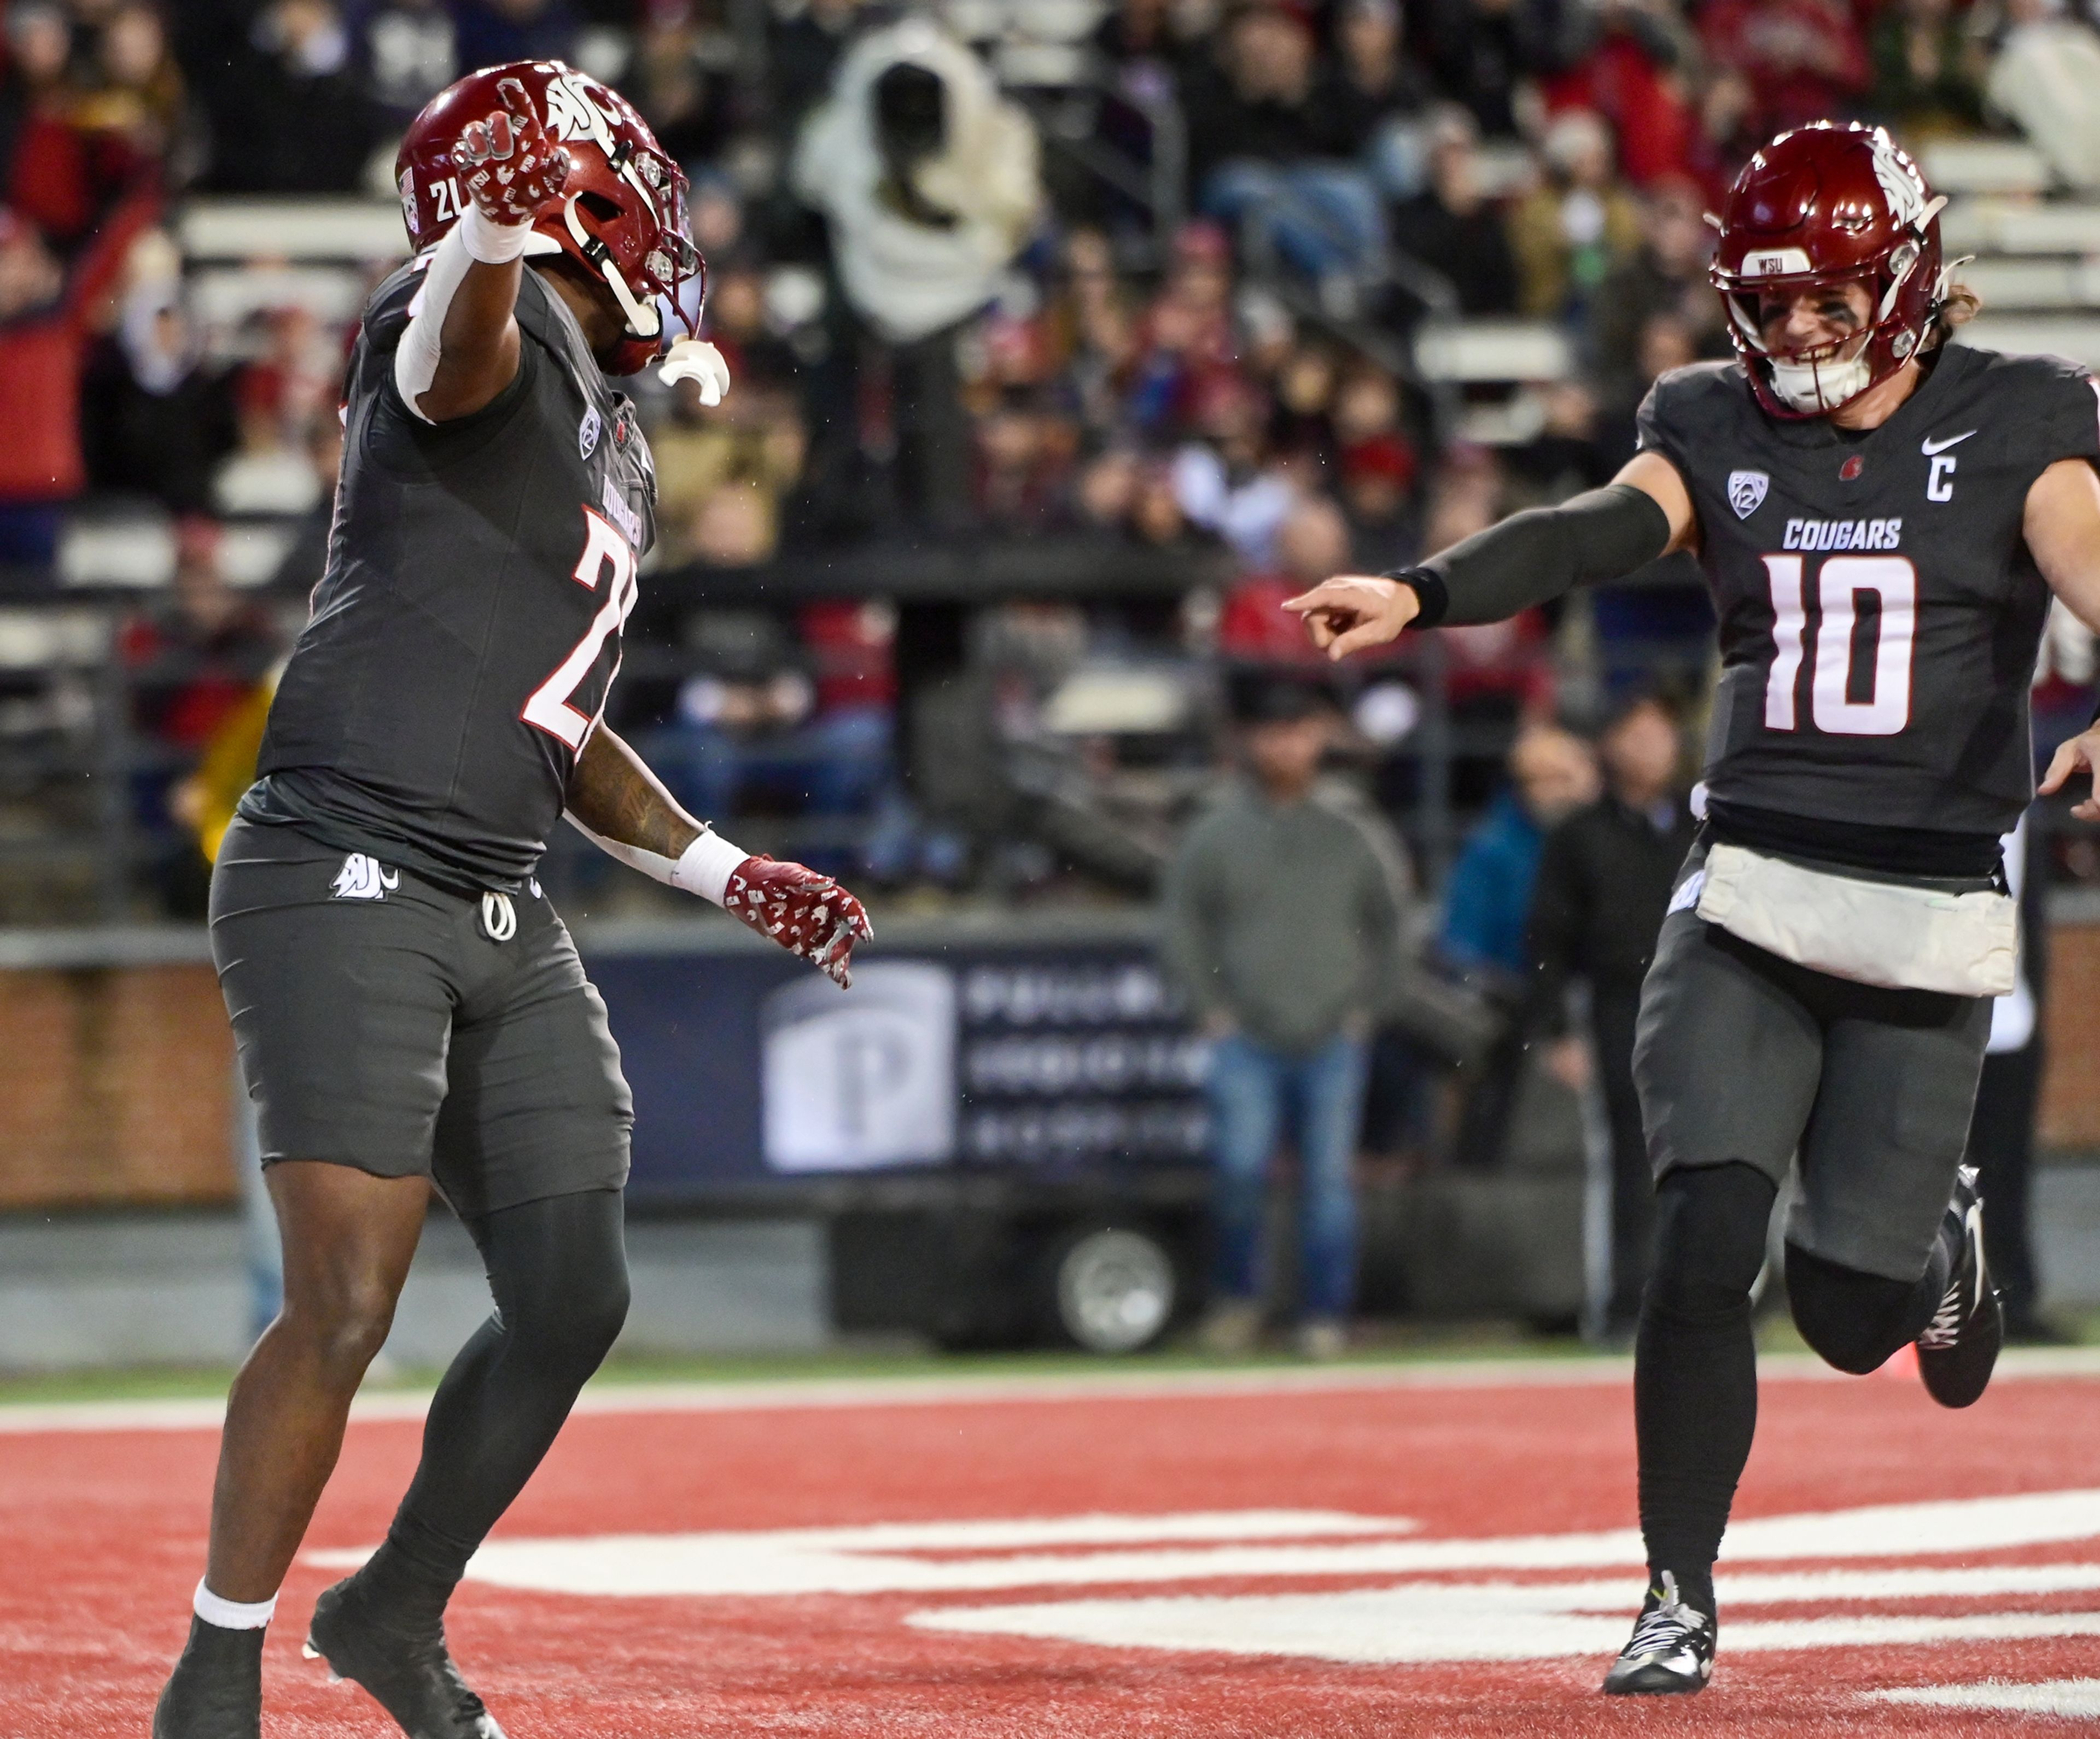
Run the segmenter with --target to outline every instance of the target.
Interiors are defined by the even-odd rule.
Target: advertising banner
[[[632,1192],[639,1199],[673,1200],[722,1188],[950,1167],[1057,1170],[1189,1163],[1200,1159],[1204,1136],[1202,1041],[1189,1031],[1183,1006],[1144,945],[1118,941],[1004,944],[987,942],[885,950],[856,965],[853,989],[845,994],[791,959],[748,951],[586,953],[586,964],[606,996],[638,1109]]]

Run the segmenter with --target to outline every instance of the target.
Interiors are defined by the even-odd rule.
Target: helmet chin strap
[[[661,338],[661,319],[653,298],[646,303],[637,299],[603,243],[584,227],[577,214],[577,201],[572,197],[564,206],[564,218],[570,234],[585,258],[595,264],[624,316],[629,335],[649,341]]]

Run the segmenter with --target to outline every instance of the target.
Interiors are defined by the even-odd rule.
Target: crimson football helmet
[[[419,251],[439,241],[462,215],[462,192],[452,152],[466,127],[505,107],[498,86],[504,80],[518,81],[553,141],[567,150],[572,163],[561,201],[542,212],[526,250],[528,255],[566,253],[603,280],[625,315],[627,334],[609,373],[637,373],[657,355],[665,338],[658,298],[664,298],[696,338],[698,311],[688,316],[681,289],[696,280],[700,295],[690,298],[696,311],[705,291],[705,264],[686,233],[686,178],[628,100],[601,82],[559,61],[541,60],[496,65],[464,77],[431,99],[408,127],[396,157],[397,183],[411,244]]]
[[[1736,179],[1715,224],[1721,236],[1710,274],[1727,311],[1730,335],[1761,404],[1774,416],[1798,419],[1828,414],[1895,373],[1918,353],[1937,318],[1945,288],[1938,214],[1947,201],[1931,193],[1914,161],[1882,128],[1824,121],[1782,133],[1753,157]],[[1863,331],[1836,345],[1793,351],[1768,349],[1757,314],[1761,295],[1792,294],[1857,282],[1868,291],[1873,311]]]

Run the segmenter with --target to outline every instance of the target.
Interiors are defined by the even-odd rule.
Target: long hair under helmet
[[[1946,293],[1938,215],[1947,200],[1932,194],[1916,163],[1879,127],[1824,121],[1780,134],[1751,158],[1734,182],[1716,224],[1721,236],[1710,274],[1727,311],[1729,333],[1761,404],[1774,416],[1798,419],[1828,414],[1891,375],[1926,348]],[[1863,333],[1810,350],[1768,349],[1758,316],[1759,298],[1853,283],[1867,289],[1873,310]]]
[[[690,336],[698,337],[698,311],[688,316],[681,289],[694,280],[704,298],[705,263],[687,235],[686,176],[626,99],[594,77],[556,60],[536,60],[488,67],[460,79],[430,100],[408,128],[395,165],[404,219],[412,246],[419,251],[439,241],[461,215],[461,192],[450,152],[467,126],[504,107],[498,84],[514,78],[523,86],[551,139],[567,149],[572,163],[562,202],[540,214],[526,249],[527,256],[566,254],[603,281],[624,314],[626,333],[608,373],[637,373],[659,354],[665,336],[659,298],[675,311]]]

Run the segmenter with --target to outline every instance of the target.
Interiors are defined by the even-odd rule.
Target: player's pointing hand
[[[861,902],[831,878],[796,863],[782,863],[761,854],[747,858],[730,876],[721,904],[748,925],[801,957],[809,959],[842,988],[850,987],[852,950],[858,942],[871,939],[871,926]]]
[[[1284,602],[1282,608],[1300,614],[1313,643],[1337,661],[1352,652],[1392,642],[1420,611],[1420,598],[1412,586],[1379,576],[1340,574]]]
[[[2074,806],[2071,812],[2075,818],[2087,821],[2100,821],[2100,723],[2062,744],[2056,750],[2047,772],[2037,788],[2040,795],[2052,795],[2059,791],[2073,775],[2081,771],[2095,775],[2095,788],[2081,801]]]
[[[531,222],[543,207],[562,193],[571,170],[570,154],[551,141],[520,82],[505,78],[496,88],[505,107],[466,126],[451,154],[467,194],[484,218],[511,227]]]

